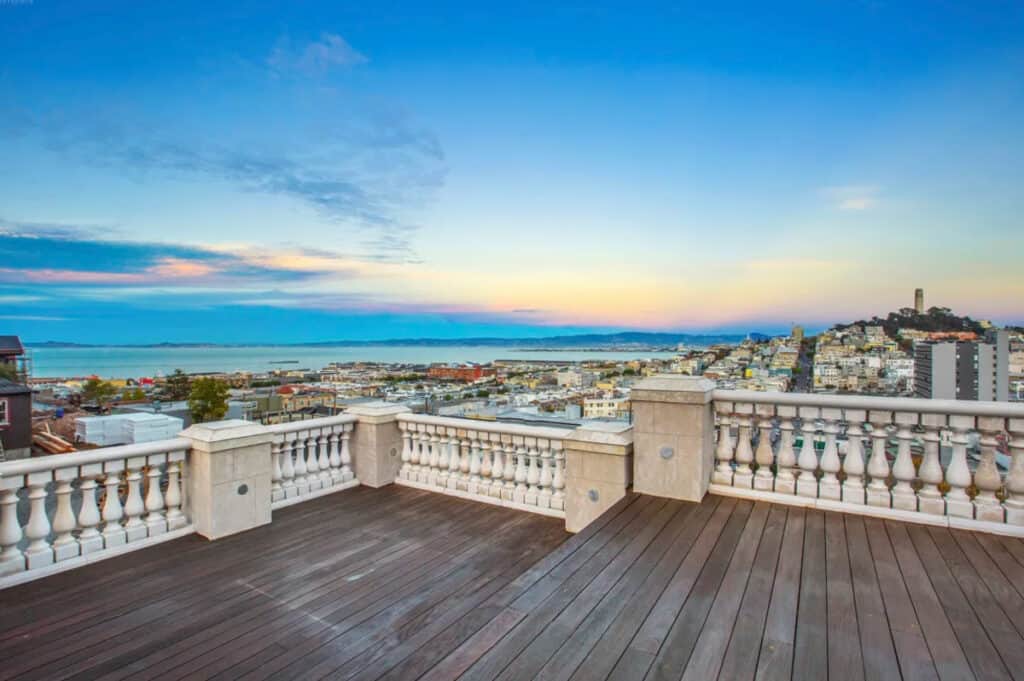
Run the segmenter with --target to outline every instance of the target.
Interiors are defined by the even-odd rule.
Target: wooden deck
[[[272,525],[214,543],[191,537],[0,592],[0,679],[261,679],[265,678],[412,679],[896,679],[1007,679],[1024,677],[1024,542],[1008,539],[710,496],[698,506],[642,496],[629,497],[579,535],[567,536],[558,520],[395,486],[383,489],[357,488],[277,511]]]

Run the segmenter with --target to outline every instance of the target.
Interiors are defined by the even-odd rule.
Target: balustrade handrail
[[[358,422],[358,417],[348,414],[337,415],[270,425],[266,426],[268,432],[276,434],[288,433],[352,423]]]
[[[473,419],[419,414],[398,414],[397,419],[402,422],[436,426],[491,433],[505,434],[514,436],[531,437],[560,441],[570,436],[573,430],[540,426],[531,426]]]
[[[164,440],[114,446],[92,450],[63,454],[58,454],[0,463],[0,478],[14,477],[84,465],[185,450],[191,448],[191,441],[184,438],[173,438]]]
[[[712,394],[713,400],[718,401],[744,403],[837,408],[966,416],[977,416],[1003,418],[1024,418],[1024,404],[1001,402],[926,399],[906,397],[882,397],[826,394],[767,392],[743,390],[734,390],[715,388]]]

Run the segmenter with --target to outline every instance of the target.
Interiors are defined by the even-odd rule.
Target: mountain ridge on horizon
[[[551,347],[572,348],[599,345],[655,345],[732,342],[738,342],[751,335],[765,335],[754,332],[750,334],[734,333],[709,333],[705,334],[658,332],[619,332],[604,334],[581,334],[561,335],[533,338],[471,337],[454,339],[426,338],[364,340],[340,340],[287,343],[257,343],[243,342],[233,343],[199,342],[119,343],[81,343],[49,340],[40,342],[24,342],[25,347],[38,348],[88,348],[111,347],[158,348],[215,347],[339,347],[388,346],[477,346]]]

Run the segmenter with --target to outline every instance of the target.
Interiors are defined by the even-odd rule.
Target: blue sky
[[[812,327],[886,312],[911,303],[913,287],[925,287],[927,302],[1003,323],[1024,321],[1022,218],[1024,211],[1024,5],[1015,2],[598,3],[244,3],[18,2],[0,3],[0,333],[78,342],[257,341],[528,335],[615,329],[778,331],[797,321]]]

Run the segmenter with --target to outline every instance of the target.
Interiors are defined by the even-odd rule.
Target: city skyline
[[[260,2],[242,11],[189,2],[170,4],[35,2],[0,5],[0,330],[32,341],[123,342],[298,342],[400,338],[525,337],[624,330],[778,333],[795,321],[814,330],[911,306],[915,287],[926,289],[926,303],[1003,324],[1024,322],[1021,231],[1024,97],[1024,7],[865,3],[701,6],[633,8],[607,3],[585,9],[530,5],[497,9],[454,3],[424,7],[402,3],[343,9],[323,2],[283,8]]]

